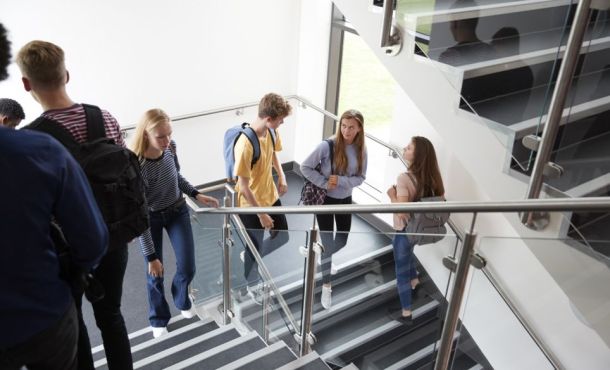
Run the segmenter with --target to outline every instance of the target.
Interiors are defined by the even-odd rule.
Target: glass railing
[[[404,37],[414,41],[415,53],[433,62],[440,76],[449,83],[457,94],[455,102],[461,112],[469,112],[476,121],[489,128],[499,143],[505,147],[509,163],[505,166],[527,171],[533,162],[533,152],[522,145],[521,140],[525,135],[540,132],[540,126],[544,123],[573,13],[572,1],[461,1],[422,1],[398,0],[396,20],[406,31]],[[430,120],[435,116],[424,113]]]
[[[400,255],[398,263],[401,279],[401,299],[397,289],[396,263],[392,243],[395,234],[391,232],[382,233],[371,230],[371,226],[358,215],[352,215],[352,230],[348,233],[321,232],[321,242],[325,250],[337,250],[334,254],[322,253],[318,267],[313,314],[313,331],[318,341],[311,347],[333,366],[345,366],[352,362],[360,368],[383,368],[406,359],[406,354],[417,354],[417,362],[434,363],[442,323],[439,319],[446,315],[445,297],[452,274],[438,262],[445,256],[454,256],[458,240],[454,234],[447,235],[440,241],[434,244],[417,246],[412,254],[405,252]],[[412,321],[406,322],[400,319],[402,309],[401,300],[411,299]],[[411,289],[416,277],[419,282],[415,291]],[[344,247],[338,249],[344,242],[345,236],[348,240]],[[325,286],[330,286],[330,294],[325,292]],[[410,267],[405,269],[401,263],[406,263]],[[408,237],[405,233],[400,233],[400,237]],[[439,285],[439,280],[447,283]]]
[[[544,352],[564,368],[606,368],[609,356],[610,332],[607,319],[610,314],[610,292],[605,282],[610,276],[608,267],[609,257],[580,246],[575,246],[572,239],[516,238],[482,237],[479,246],[479,253],[490,259],[510,256],[505,264],[490,264],[481,271],[474,271],[462,320],[467,324],[476,317],[499,332],[508,332],[507,328],[525,324],[532,335],[538,339],[543,338]],[[514,368],[522,368],[526,360],[530,368],[548,368],[544,364],[549,362],[541,355],[537,355],[527,348],[535,348],[533,342],[525,336],[521,339],[499,336],[493,340],[504,349],[505,363],[512,363]],[[490,281],[501,291],[514,313],[518,314],[519,321],[513,319],[500,321],[494,319],[508,309],[499,303],[495,313],[482,312],[476,304],[487,295]],[[610,246],[610,239],[595,241],[600,245]],[[520,261],[530,261],[527,266],[520,267]]]

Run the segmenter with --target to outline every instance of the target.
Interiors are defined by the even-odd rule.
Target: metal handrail
[[[288,305],[276,284],[275,283],[271,274],[264,263],[259,253],[249,235],[247,234],[246,229],[238,215],[232,214],[231,216],[233,221],[236,226],[236,230],[238,231],[253,255],[258,265],[259,272],[269,285],[280,305],[294,329],[296,334],[300,335],[299,327]]]
[[[259,272],[268,285],[274,293],[276,298],[294,330],[300,336],[299,327],[288,305],[276,284],[275,283],[268,269],[262,259],[252,240],[248,234],[241,220],[235,212],[225,213],[230,215],[237,231],[254,257],[258,265]],[[205,193],[218,190],[225,190],[231,193],[235,192],[232,186],[228,182],[203,188],[197,190],[201,193]],[[187,203],[192,210],[200,214],[197,210],[201,209],[190,197],[185,197]],[[236,207],[236,209],[242,209],[237,207]]]
[[[232,111],[258,106],[259,102],[250,102],[241,104],[217,108],[178,116],[171,117],[172,122],[201,117]],[[328,111],[317,106],[307,99],[297,95],[285,95],[284,99],[292,99],[296,100],[318,112],[336,121],[339,121],[339,117],[331,112]],[[365,136],[369,139],[385,147],[390,150],[394,157],[399,159],[407,168],[408,166],[407,162],[402,157],[400,150],[376,137],[366,132]],[[123,132],[135,129],[135,125],[130,125],[121,129]]]
[[[410,212],[419,213],[439,213],[443,212],[458,213],[494,213],[540,211],[610,211],[610,197],[592,197],[590,198],[568,198],[517,200],[499,201],[461,201],[427,202],[380,204],[301,206],[264,207],[255,207],[241,208],[237,207],[227,208],[206,208],[198,206],[192,210],[198,213],[227,214],[256,214],[260,213],[275,214],[322,214],[345,213],[406,213]]]

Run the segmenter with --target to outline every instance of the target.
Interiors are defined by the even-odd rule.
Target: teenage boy
[[[282,144],[278,129],[284,122],[284,118],[291,114],[292,107],[281,95],[270,93],[262,98],[259,105],[257,118],[249,126],[255,132],[260,144],[260,157],[252,166],[253,147],[246,135],[241,135],[234,146],[235,164],[234,175],[238,177],[236,189],[238,193],[238,207],[260,207],[281,206],[280,196],[284,195],[288,189],[285,175],[277,155],[282,149]],[[288,227],[285,215],[253,214],[251,215],[241,215],[240,217],[257,250],[262,256],[271,252],[287,242],[289,238],[287,231]],[[250,250],[246,248],[244,259],[244,274],[247,281],[247,293],[258,304],[262,304],[260,277],[258,273],[257,264]],[[278,186],[274,182],[272,170],[274,167],[278,176]],[[263,244],[264,230],[269,230],[271,235]]]
[[[23,86],[43,108],[43,116],[55,122],[67,130],[79,144],[87,141],[87,126],[85,110],[82,104],[76,103],[67,95],[66,86],[70,78],[64,62],[64,51],[58,46],[49,42],[36,40],[30,42],[21,48],[17,55],[16,62],[21,70]],[[119,245],[108,245],[108,251],[92,274],[104,288],[105,294],[104,298],[92,304],[97,326],[100,329],[109,369],[133,369],[130,345],[124,320],[120,309],[121,305],[122,287],[128,259],[127,243]],[[82,294],[76,294],[75,299],[79,317],[78,363],[80,369],[93,369],[93,360],[87,330],[81,313]],[[109,112],[102,110],[106,137],[112,139],[118,145],[125,146],[117,121]]]
[[[0,125],[2,125],[11,128],[15,128],[25,118],[25,114],[20,104],[16,101],[12,99],[6,98],[0,98]]]

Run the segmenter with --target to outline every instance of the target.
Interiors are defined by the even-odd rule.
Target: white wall
[[[149,107],[160,106],[174,116],[216,107],[257,100],[266,92],[273,91],[283,94],[295,93],[296,81],[300,1],[263,0],[259,1],[237,0],[217,2],[188,0],[177,3],[158,0],[111,0],[100,2],[76,0],[45,1],[41,0],[3,0],[0,5],[1,20],[9,30],[15,53],[24,44],[33,39],[53,41],[63,47],[66,53],[66,62],[72,78],[68,86],[69,92],[75,100],[93,102],[108,108],[125,126],[135,123],[140,114]],[[25,104],[29,118],[35,117],[40,111],[20,86],[18,69],[13,65],[10,79],[0,86],[0,96],[12,96]]]

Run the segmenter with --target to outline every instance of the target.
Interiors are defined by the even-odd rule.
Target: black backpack
[[[48,133],[63,144],[81,166],[87,176],[95,198],[110,233],[109,250],[115,249],[143,233],[149,226],[148,209],[145,198],[144,185],[138,160],[135,154],[128,149],[115,144],[113,140],[106,137],[103,115],[99,107],[83,104],[86,116],[88,142],[78,144],[69,131],[53,120],[41,116],[31,123],[27,128]]]

